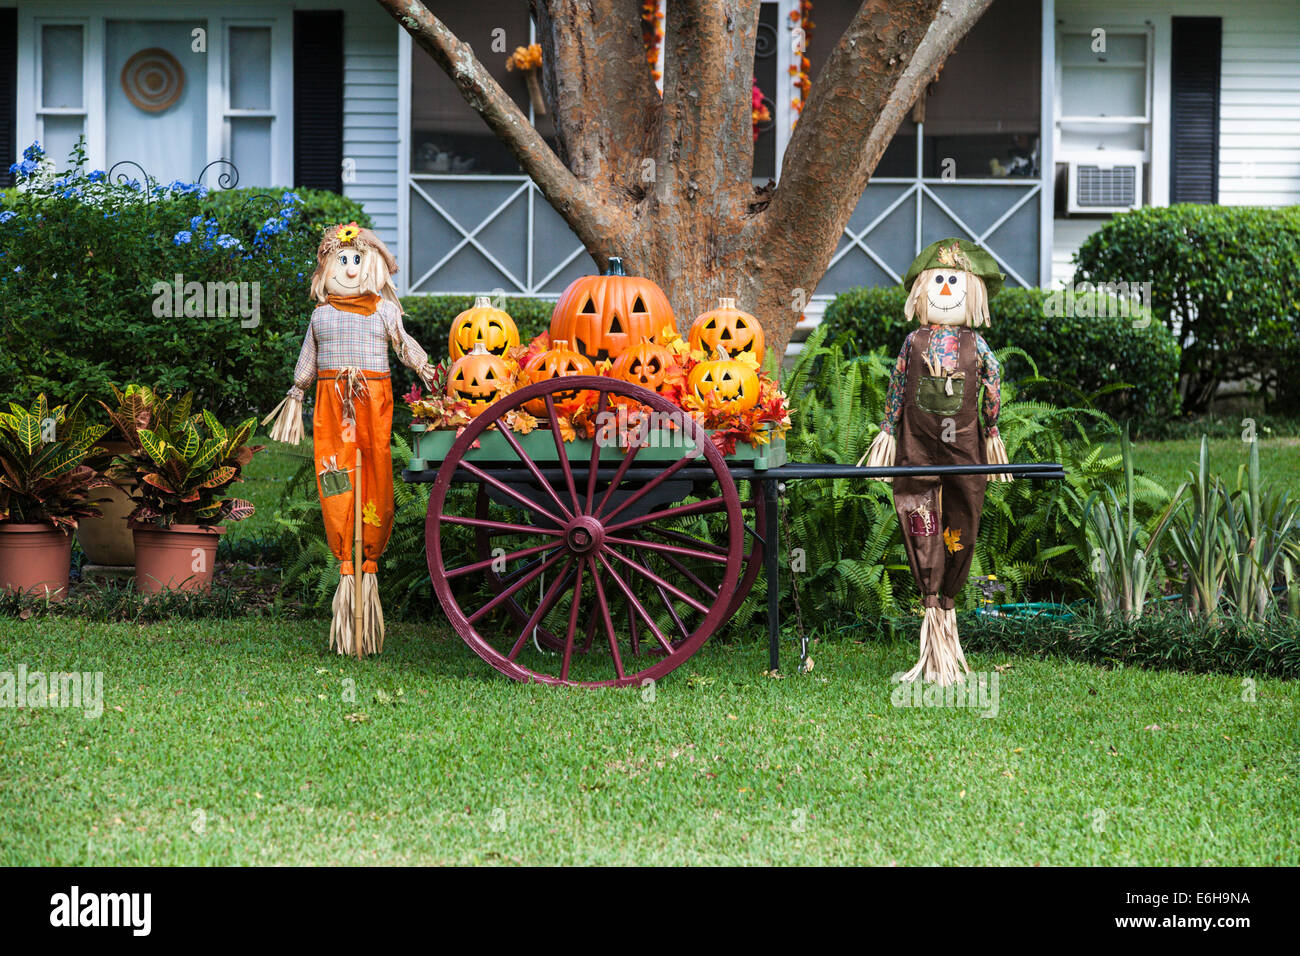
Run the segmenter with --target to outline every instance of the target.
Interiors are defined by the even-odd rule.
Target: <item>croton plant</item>
[[[145,386],[133,385],[115,393],[117,408],[104,407],[114,425],[131,447],[128,453],[116,457],[107,474],[126,488],[136,506],[128,518],[132,522],[166,527],[177,523],[211,527],[225,521],[242,520],[255,512],[251,502],[226,496],[230,485],[242,480],[242,470],[263,446],[246,444],[257,421],[252,417],[233,427],[223,426],[209,410],[193,412],[191,393],[174,400]]]
[[[0,521],[13,523],[50,524],[66,532],[75,530],[79,518],[98,516],[97,500],[92,497],[94,490],[108,486],[111,482],[85,462],[97,450],[96,444],[108,427],[88,422],[80,400],[73,405],[49,406],[46,396],[41,393],[28,409],[11,402],[9,412],[0,412]]]

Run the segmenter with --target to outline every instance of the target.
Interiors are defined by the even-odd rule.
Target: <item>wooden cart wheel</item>
[[[597,376],[578,376],[540,382],[510,394],[479,415],[456,439],[439,469],[430,494],[426,531],[427,560],[434,589],[451,625],[478,655],[500,672],[516,680],[586,686],[628,686],[664,676],[690,657],[726,618],[736,596],[745,557],[742,503],[723,457],[699,425],[668,400],[637,385]],[[555,411],[556,393],[595,392],[597,425],[617,414],[616,399],[656,414],[642,415],[640,438],[622,447],[599,432],[586,461],[571,461]],[[556,460],[535,460],[502,419],[534,398],[544,400]],[[449,567],[442,546],[450,526],[466,527],[491,539],[495,552]],[[452,483],[477,480],[488,491],[488,517],[451,515],[443,511]],[[492,424],[512,451],[513,462],[480,464],[465,456]],[[683,518],[717,513],[722,539],[715,541],[680,530]],[[656,447],[638,466],[637,459],[645,447]]]
[[[751,591],[754,583],[764,566],[764,545],[766,537],[765,484],[753,480],[751,498],[742,502],[743,519],[746,525],[746,549],[735,593],[727,613],[728,618],[734,615]],[[727,553],[725,548],[698,541],[681,532],[655,526],[646,532],[655,540],[684,542],[690,547],[703,547],[720,555]],[[477,558],[481,561],[491,558],[495,552],[491,534],[484,525],[475,526],[475,545]],[[563,650],[564,635],[557,635],[541,625],[535,627],[535,637],[539,643],[553,650]],[[494,594],[509,586],[513,579],[501,574],[489,563],[483,573]],[[485,485],[480,485],[476,498],[475,518],[485,522],[490,516],[490,499]],[[527,622],[531,612],[512,595],[502,603],[521,625]],[[534,566],[527,563],[515,575]],[[714,511],[723,510],[720,504]],[[593,607],[593,615],[599,612]]]

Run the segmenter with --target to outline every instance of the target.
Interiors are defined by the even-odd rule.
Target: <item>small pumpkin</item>
[[[490,299],[485,296],[477,296],[473,307],[459,313],[452,322],[449,339],[449,351],[452,359],[456,360],[469,353],[476,343],[481,343],[489,353],[502,357],[509,349],[520,344],[520,339],[516,324],[508,313],[491,305]]]
[[[643,341],[624,351],[614,363],[610,372],[611,376],[657,392],[665,383],[669,369],[675,364],[672,354],[666,347],[650,341]]]
[[[448,374],[447,395],[450,399],[465,401],[474,415],[479,414],[500,397],[509,380],[509,367],[504,359],[488,352],[483,343],[478,342],[469,353],[456,360]]]
[[[551,339],[572,342],[576,350],[593,361],[615,360],[629,348],[659,333],[663,327],[676,325],[672,309],[663,291],[650,279],[626,275],[621,257],[610,257],[605,275],[580,277],[570,284],[561,295],[552,314],[550,333]]]
[[[521,372],[522,384],[529,385],[559,377],[597,374],[593,363],[585,356],[569,348],[566,339],[552,340],[551,347],[528,358]],[[545,416],[547,412],[544,398],[539,397],[525,403],[524,408],[534,415]],[[581,397],[578,390],[552,392],[554,402],[569,402]]]
[[[705,312],[696,319],[689,330],[688,337],[690,348],[712,354],[719,348],[724,348],[729,355],[734,356],[747,352],[752,353],[760,366],[765,355],[765,341],[761,325],[753,315],[738,309],[733,298],[720,298],[718,308]]]
[[[722,407],[729,412],[740,412],[752,408],[758,401],[760,384],[756,371],[748,363],[728,357],[724,349],[718,348],[718,358],[697,363],[688,375],[688,387],[701,401],[712,392],[722,401]]]

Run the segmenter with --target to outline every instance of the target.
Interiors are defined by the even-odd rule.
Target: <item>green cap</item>
[[[936,241],[924,249],[911,264],[903,281],[904,288],[910,291],[920,273],[928,269],[958,268],[980,277],[984,281],[989,299],[999,291],[1005,279],[993,257],[986,251],[974,243],[967,240],[950,237]]]

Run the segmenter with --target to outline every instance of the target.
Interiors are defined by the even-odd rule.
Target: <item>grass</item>
[[[1146,440],[1134,442],[1134,461],[1137,468],[1163,484],[1171,492],[1188,477],[1188,472],[1194,469],[1199,450],[1200,438],[1172,440]],[[1300,495],[1300,438],[1294,437],[1260,438],[1260,458],[1262,474],[1267,482],[1276,482],[1294,495]],[[1210,461],[1212,473],[1218,474],[1230,487],[1234,487],[1237,468],[1247,464],[1249,457],[1249,444],[1238,439],[1210,439]],[[1119,446],[1117,442],[1107,445],[1108,454],[1119,454]]]
[[[759,645],[709,646],[647,695],[639,692],[568,692],[509,683],[435,625],[394,625],[383,658],[362,664],[327,654],[322,622],[194,621],[137,626],[38,618],[1,623],[0,671],[103,671],[104,711],[97,720],[72,710],[0,708],[0,864],[500,863],[1295,864],[1300,861],[1300,683],[1095,667],[997,654],[972,655],[976,670],[999,670],[997,716],[958,707],[892,707],[890,675],[909,666],[916,649],[899,644],[817,646],[813,673],[770,679]]]

